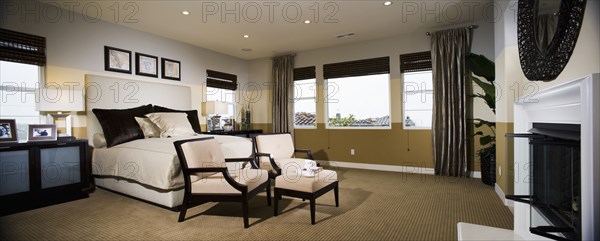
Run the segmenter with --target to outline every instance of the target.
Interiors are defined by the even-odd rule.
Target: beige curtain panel
[[[432,67],[434,87],[434,101],[432,131],[433,135],[434,167],[435,175],[463,177],[467,175],[467,167],[470,157],[468,143],[468,105],[469,100],[467,71],[465,60],[470,51],[472,30],[467,28],[460,28],[433,32],[432,37]]]
[[[273,78],[274,82],[272,91],[273,95],[272,112],[273,133],[293,133],[294,124],[293,115],[293,87],[294,79],[293,81],[294,65],[294,55],[287,55],[273,58]]]

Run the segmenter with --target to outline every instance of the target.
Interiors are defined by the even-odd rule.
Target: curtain
[[[431,46],[434,93],[433,119],[432,128],[433,135],[434,169],[436,175],[462,177],[467,175],[467,165],[470,159],[468,143],[468,113],[469,89],[468,74],[465,59],[470,52],[472,31],[468,28],[461,28],[433,32]]]
[[[293,135],[293,90],[294,55],[287,55],[273,58],[273,67],[272,69],[274,82],[272,91],[273,95],[272,110],[272,115],[273,133],[290,133]]]

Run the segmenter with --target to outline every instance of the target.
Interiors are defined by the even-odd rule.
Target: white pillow
[[[143,117],[135,117],[136,122],[138,123],[146,139],[147,138],[151,138],[160,137],[160,131],[159,127],[154,124],[149,118]]]
[[[160,130],[160,137],[167,138],[165,137],[184,136],[193,136],[195,133],[191,126],[186,113],[178,113],[172,112],[168,113],[164,112],[160,112],[156,113],[151,113],[146,115]]]
[[[107,142],[105,138],[104,134],[99,133],[95,133],[93,136],[93,146],[96,148],[106,148],[107,146]]]

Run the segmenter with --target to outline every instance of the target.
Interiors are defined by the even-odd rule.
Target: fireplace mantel
[[[600,156],[598,152],[600,141],[600,76],[596,73],[562,84],[543,90],[528,98],[521,98],[515,103],[514,116],[514,133],[527,133],[534,123],[581,124],[581,198],[582,240],[595,240],[600,238],[599,230],[593,228],[600,225],[599,214],[600,209],[597,205],[600,195],[597,184],[600,183]],[[527,139],[514,139],[514,189],[515,195],[530,195],[528,176],[529,158],[529,147]],[[515,203],[514,210],[514,233],[528,240],[545,238],[530,233],[530,206],[522,203]]]
[[[516,100],[514,108],[514,133],[527,133],[534,123],[579,124],[581,128],[581,198],[582,240],[600,240],[600,229],[594,228],[600,226],[600,192],[598,184],[600,180],[600,129],[600,74],[594,73],[541,91],[531,96]],[[514,202],[514,230],[501,230],[489,227],[459,223],[458,226],[459,240],[476,239],[484,240],[489,239],[490,233],[506,239],[512,235],[514,240],[547,240],[546,238],[533,234],[529,231],[530,223],[530,205],[522,203]],[[529,195],[529,144],[527,139],[517,138],[514,142],[514,195]]]

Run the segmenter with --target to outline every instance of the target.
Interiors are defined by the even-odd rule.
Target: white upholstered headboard
[[[149,104],[158,105],[169,108],[183,110],[191,110],[191,86],[169,80],[151,81],[134,80],[94,75],[86,75],[85,80],[87,136],[91,144],[92,138],[95,133],[103,133],[96,117],[91,110],[95,108],[106,109],[123,109],[136,107]]]

